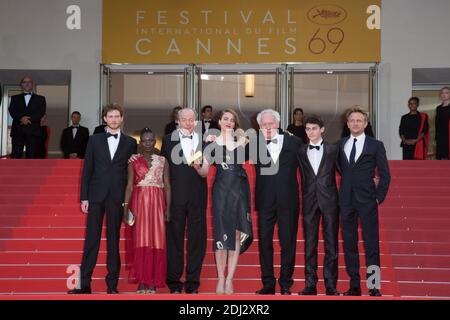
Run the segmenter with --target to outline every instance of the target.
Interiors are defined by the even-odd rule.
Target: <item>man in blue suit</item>
[[[352,107],[347,114],[347,124],[350,130],[350,136],[343,138],[339,143],[340,148],[339,155],[339,165],[341,173],[341,182],[339,194],[340,213],[346,268],[350,278],[350,289],[343,295],[350,296],[361,296],[359,265],[358,238],[358,220],[360,221],[364,243],[366,266],[377,271],[373,276],[378,277],[375,285],[369,286],[369,295],[374,296],[381,296],[379,284],[379,271],[380,264],[378,206],[384,201],[388,191],[390,180],[390,173],[385,149],[382,142],[365,135],[364,131],[368,123],[367,113],[358,107]],[[367,278],[372,275],[368,271]]]

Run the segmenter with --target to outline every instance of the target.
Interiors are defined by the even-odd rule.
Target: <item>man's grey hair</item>
[[[263,115],[267,114],[271,114],[276,122],[280,123],[280,118],[281,120],[280,114],[276,111],[272,109],[265,109],[258,113],[257,118],[258,119],[256,119],[259,126],[261,123],[261,119]]]
[[[177,119],[179,119],[181,114],[183,113],[181,112],[186,112],[188,110],[193,112],[194,114],[195,119],[197,119],[197,113],[194,109],[187,107],[183,107],[185,108],[180,109],[177,114]]]

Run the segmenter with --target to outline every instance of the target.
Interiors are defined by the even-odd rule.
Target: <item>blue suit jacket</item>
[[[361,155],[357,160],[354,166],[351,166],[344,151],[344,147],[350,136],[344,138],[339,141],[339,169],[341,173],[341,181],[339,195],[339,202],[341,206],[350,206],[355,203],[362,204],[370,203],[376,201],[380,204],[384,201],[388,191],[391,176],[384,146],[382,142],[370,137],[366,135],[365,141]],[[375,173],[375,169],[377,169],[380,180],[377,188],[374,181]]]

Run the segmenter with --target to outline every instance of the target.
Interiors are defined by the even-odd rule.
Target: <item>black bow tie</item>
[[[72,126],[72,130],[73,128],[77,129],[80,127],[78,126]]]
[[[317,146],[309,145],[309,150],[315,149],[319,151],[320,150],[320,146]]]
[[[30,95],[33,93],[28,92],[24,92],[24,96]]]
[[[212,121],[210,120],[204,120],[205,123],[210,123]]]
[[[267,145],[268,144],[271,143],[271,142],[276,144],[278,140],[279,139],[274,138],[276,139],[268,140],[266,140]]]
[[[187,139],[191,139],[194,137],[191,135],[186,135],[182,134],[182,139],[187,138]]]
[[[114,137],[116,140],[118,137],[118,133],[114,134],[112,134],[108,132],[106,134],[107,138],[112,137]]]

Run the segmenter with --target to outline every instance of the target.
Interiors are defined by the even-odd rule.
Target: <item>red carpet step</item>
[[[30,297],[29,294],[36,295],[64,294],[67,290],[67,266],[80,264],[85,228],[85,216],[79,210],[79,189],[82,161],[76,160],[0,160],[0,294]],[[390,161],[392,180],[388,197],[380,208],[380,242],[382,269],[382,291],[385,297],[413,298],[424,297],[440,299],[450,297],[450,161]],[[236,275],[235,286],[236,296],[245,298],[261,287],[258,253],[258,238],[241,258]],[[203,267],[200,291],[207,297],[215,297],[216,273],[212,248],[212,228],[208,227],[208,250]],[[301,223],[299,223],[296,263],[293,292],[301,290],[304,285],[304,243]],[[105,238],[103,239],[97,267],[94,273],[93,291],[104,294],[106,266]],[[348,287],[348,280],[340,241],[338,290],[345,291]],[[127,284],[127,274],[123,267],[119,287],[122,293],[133,293],[136,285]],[[275,237],[275,272],[279,272],[280,257],[278,241]],[[319,246],[319,264],[324,260],[323,240]],[[254,185],[254,168],[247,166],[250,182]],[[211,202],[208,208],[208,222],[211,226]],[[319,294],[324,292],[323,281],[319,281]],[[364,261],[362,257],[361,275],[365,272]],[[319,266],[319,278],[322,278],[323,267]],[[126,298],[140,298],[135,295],[129,294]],[[252,211],[252,217],[256,222],[256,213]],[[365,252],[361,241],[360,252]],[[167,293],[167,289],[161,289],[160,293]],[[122,260],[124,255],[122,242]]]

